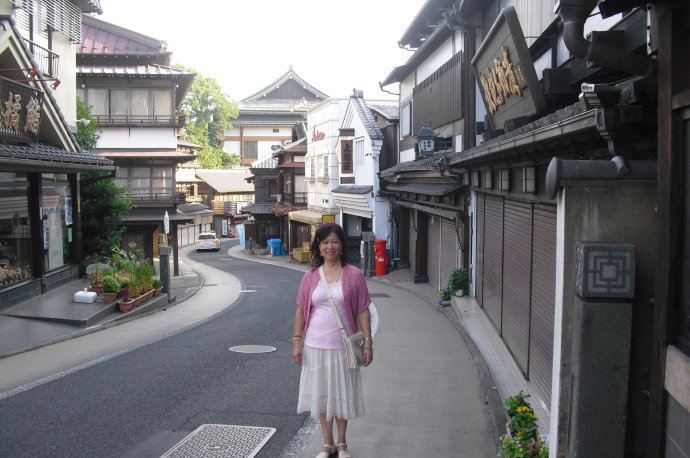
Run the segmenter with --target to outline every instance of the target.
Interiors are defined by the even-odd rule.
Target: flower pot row
[[[149,291],[137,297],[119,300],[117,303],[120,311],[122,312],[126,312],[138,306],[147,301],[152,297],[159,295],[162,290],[162,286],[161,288],[152,289]]]

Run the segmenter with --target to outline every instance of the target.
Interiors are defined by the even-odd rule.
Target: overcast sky
[[[234,100],[240,100],[274,81],[292,65],[297,73],[314,86],[330,96],[349,96],[353,88],[363,89],[366,98],[393,98],[379,90],[378,85],[394,67],[403,64],[411,52],[399,49],[397,42],[425,0],[352,0],[345,2],[324,0],[101,0],[102,12],[101,19],[169,43],[169,50],[173,52],[173,62],[193,67],[198,71],[217,79],[225,93]],[[386,89],[397,89],[395,84]]]

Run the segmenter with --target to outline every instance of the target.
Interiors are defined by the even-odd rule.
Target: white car
[[[220,251],[220,241],[217,237],[215,233],[208,232],[199,234],[195,243],[197,252],[204,250],[209,250]]]

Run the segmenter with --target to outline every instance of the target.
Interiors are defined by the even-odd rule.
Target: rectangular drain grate
[[[235,458],[252,458],[260,451],[276,431],[276,428],[232,425],[204,424],[191,433],[171,449],[164,454],[161,458],[191,458],[212,457]]]
[[[370,293],[370,297],[374,298],[376,297],[385,298],[389,298],[390,296],[388,294],[384,293]]]

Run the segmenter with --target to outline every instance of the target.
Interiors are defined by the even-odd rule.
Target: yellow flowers
[[[516,411],[518,414],[531,413],[531,409],[528,406],[522,405],[518,407],[517,407]]]

